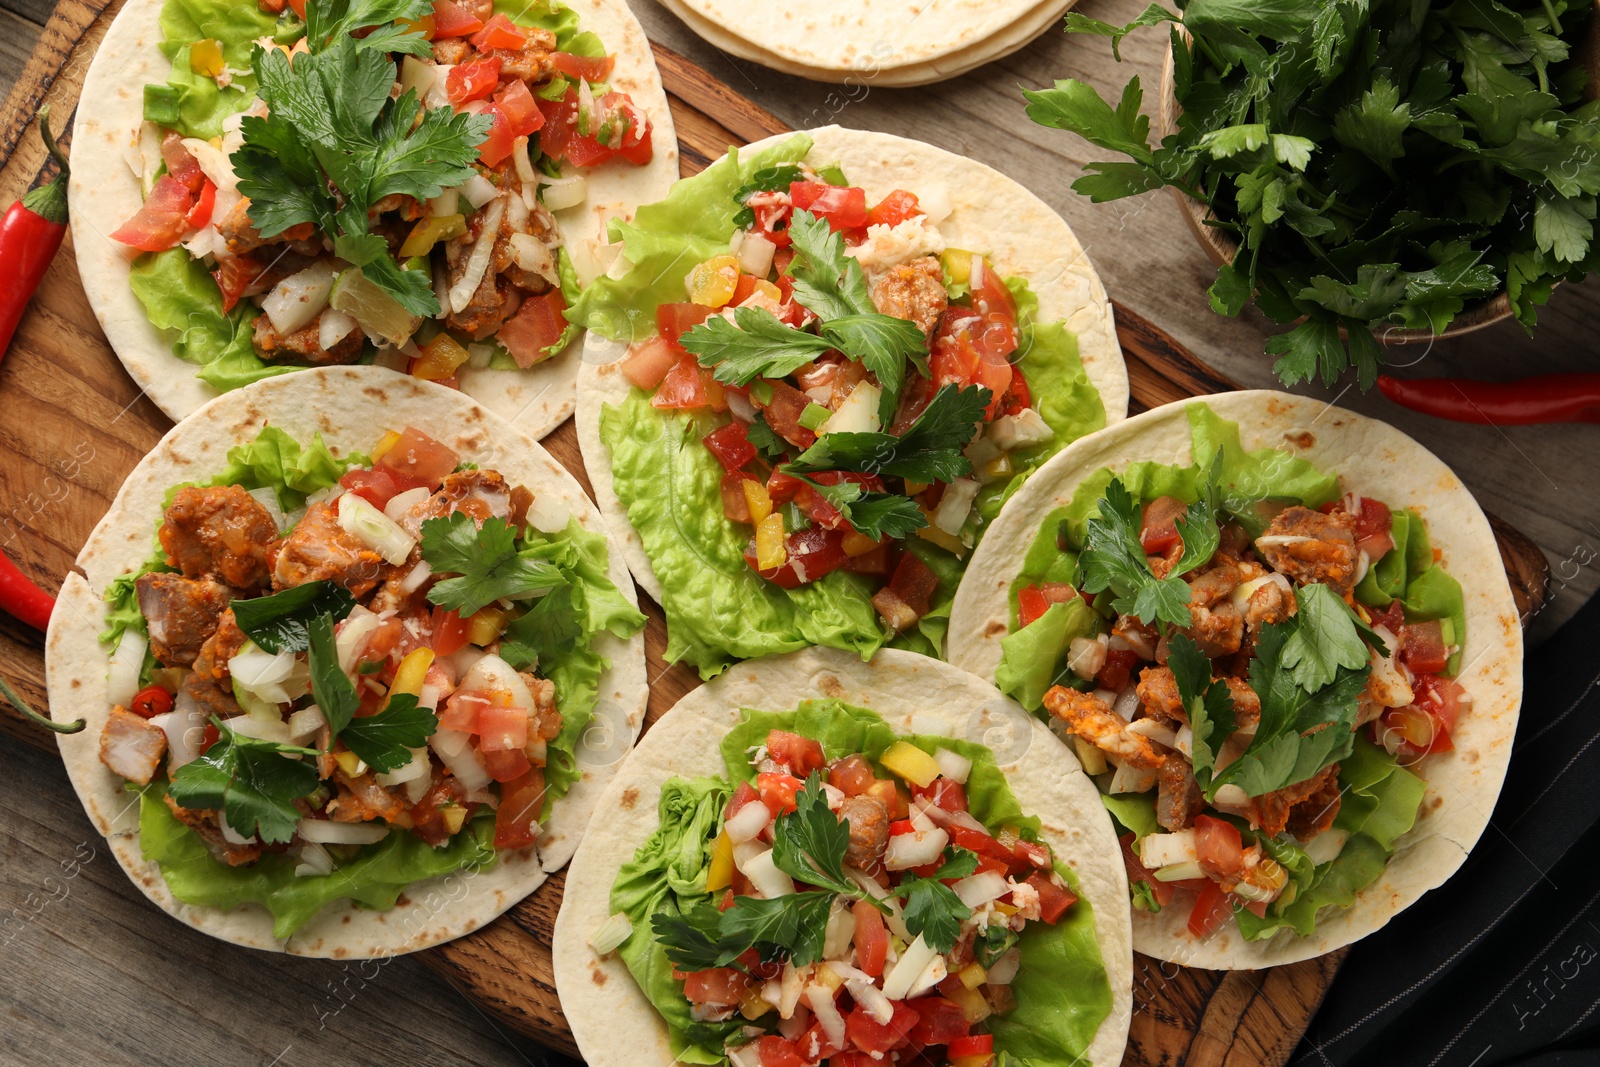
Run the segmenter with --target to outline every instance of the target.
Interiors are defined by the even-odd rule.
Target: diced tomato
[[[1212,816],[1202,814],[1195,817],[1194,825],[1195,844],[1200,866],[1209,876],[1232,880],[1243,867],[1243,847],[1240,831],[1232,824]]]
[[[449,101],[458,107],[469,101],[489,98],[498,87],[502,59],[490,55],[454,65],[447,74],[446,91]]]
[[[529,771],[533,765],[522,749],[516,748],[487,750],[479,749],[485,767],[492,779],[498,782],[508,782],[518,778]]]
[[[1393,519],[1391,510],[1382,502],[1371,498],[1361,497],[1359,513],[1353,515],[1355,536],[1358,542],[1390,533],[1392,529]]]
[[[432,635],[431,646],[437,656],[446,656],[458,651],[468,644],[468,633],[466,624],[455,609],[447,610],[437,606],[433,610],[431,623]]]
[[[1035,871],[1026,879],[1026,883],[1038,891],[1041,917],[1046,924],[1054,925],[1077,899],[1076,895],[1064,888],[1055,884],[1045,872]]]
[[[806,1067],[806,1062],[797,1052],[794,1043],[778,1035],[767,1034],[757,1040],[757,1049],[760,1067]]]
[[[544,123],[544,116],[537,106],[537,102],[524,81],[513,79],[505,83],[494,97],[494,101],[506,117],[514,136],[528,136],[540,130]]]
[[[381,468],[367,469],[356,467],[347,471],[339,480],[339,484],[356,495],[365,499],[379,509],[383,509],[391,498],[398,492],[398,487],[391,475]]]
[[[1214,880],[1206,879],[1203,887],[1197,892],[1196,900],[1188,920],[1188,931],[1194,938],[1205,938],[1218,928],[1233,912],[1228,896]]]
[[[611,55],[596,57],[581,56],[571,53],[557,51],[551,54],[550,59],[556,70],[569,78],[578,79],[592,83],[605,82],[610,76],[615,65],[615,56]]]
[[[972,310],[952,306],[942,315],[933,340],[931,364],[934,384],[941,386],[953,384],[962,387],[976,385],[990,390],[992,395],[985,412],[985,419],[993,419],[998,412],[1013,379],[1005,337],[989,338],[986,331],[993,329],[1005,334],[1004,327],[988,324]]]
[[[998,840],[982,830],[953,823],[948,829],[951,841],[955,846],[995,860],[1009,867],[1013,858],[1012,851]]]
[[[407,426],[399,439],[374,464],[375,469],[380,467],[392,476],[401,488],[423,485],[436,490],[445,476],[453,472],[461,461],[458,454],[440,442],[413,427]]]
[[[231,256],[218,261],[218,268],[211,273],[221,293],[224,312],[230,311],[262,272],[263,268],[248,256]]]
[[[723,817],[724,821],[732,817],[743,807],[749,803],[760,799],[760,794],[756,787],[749,781],[741,782],[724,808]]]
[[[163,135],[160,145],[160,152],[167,169],[167,174],[191,191],[198,192],[207,179],[194,156],[182,143],[184,136],[176,131],[168,130]]]
[[[818,579],[839,568],[846,559],[842,546],[842,532],[837,531],[811,526],[786,537],[787,560],[780,567],[763,570],[759,568],[754,539],[747,544],[745,557],[746,563],[762,577],[785,589],[791,589]]]
[[[703,442],[706,447],[724,468],[728,472],[737,472],[756,458],[756,449],[747,440],[745,424],[736,420],[703,437]]]
[[[661,337],[678,350],[680,354],[686,353],[679,344],[679,339],[690,329],[702,323],[717,311],[706,305],[689,302],[684,303],[669,303],[658,305],[656,312],[657,327]]]
[[[546,788],[543,768],[531,768],[516,779],[502,783],[500,804],[496,811],[494,844],[497,849],[513,849],[532,845],[537,839],[539,832],[538,820],[542,809]]]
[[[137,692],[130,702],[129,710],[147,720],[170,711],[174,705],[174,695],[160,685],[150,685]]]
[[[1186,503],[1174,497],[1163,496],[1144,506],[1140,535],[1141,545],[1147,554],[1160,555],[1181,541],[1176,524],[1177,519],[1185,514],[1187,507]]]
[[[847,796],[858,796],[863,794],[877,779],[870,765],[859,755],[852,755],[834,762],[829,769],[828,782]]]
[[[724,473],[720,485],[720,494],[725,518],[732,522],[749,524],[752,520],[748,499],[743,488],[744,482],[757,480],[745,473],[738,471]]]
[[[821,770],[828,765],[821,744],[815,740],[787,731],[773,729],[769,733],[766,743],[769,756],[777,762],[786,765],[794,776],[804,778],[814,771]]]
[[[466,791],[457,778],[446,772],[436,771],[431,785],[420,801],[410,806],[409,813],[412,824],[412,833],[429,845],[438,846],[448,843],[452,834],[441,813],[442,809],[455,806],[465,807],[468,818],[480,805],[465,801]]]
[[[523,749],[528,743],[528,715],[525,709],[497,704],[490,704],[479,711],[477,719],[480,751],[485,752]]]
[[[1139,662],[1138,654],[1129,649],[1112,649],[1107,651],[1105,663],[1096,677],[1097,686],[1117,693],[1126,686],[1130,680],[1133,667]]]
[[[496,167],[510,156],[515,146],[515,136],[512,131],[511,124],[505,113],[494,103],[484,100],[474,100],[462,109],[487,116],[491,119],[491,126],[482,143],[478,146],[480,163],[488,167]]]
[[[913,193],[896,189],[889,194],[868,212],[865,225],[884,225],[893,226],[913,217],[923,214],[918,199]]]
[[[658,336],[636,344],[621,365],[622,374],[632,385],[646,391],[653,391],[676,364],[682,355],[682,350],[662,337]]]
[[[868,1053],[884,1053],[904,1046],[909,1042],[912,1029],[916,1026],[920,1018],[919,1013],[903,1002],[894,1002],[892,1019],[886,1024],[879,1024],[870,1011],[858,1005],[846,1016],[846,1027],[848,1039],[860,1051]]]
[[[527,34],[520,29],[504,14],[494,13],[470,39],[470,44],[480,52],[496,49],[519,50],[527,45]]]
[[[882,1067],[883,1061],[875,1058],[864,1052],[846,1050],[827,1058],[828,1067]]]
[[[817,1064],[824,1060],[828,1060],[840,1053],[840,1048],[832,1044],[820,1022],[813,1021],[811,1025],[794,1043],[796,1051],[807,1064]]]
[[[1403,607],[1399,600],[1393,601],[1384,612],[1373,614],[1371,618],[1371,626],[1384,628],[1392,635],[1398,638],[1405,623]],[[1390,653],[1394,652],[1396,648],[1390,647]]]
[[[1052,854],[1047,846],[1020,838],[1012,847],[1013,867],[1020,873],[1029,868],[1047,871],[1052,867]]]
[[[951,812],[964,812],[968,810],[968,803],[964,788],[961,784],[951,779],[938,777],[926,787],[911,786],[912,795],[928,798],[937,808]]]
[[[939,581],[938,575],[914,553],[908,551],[902,553],[888,587],[903,602],[920,616],[927,614],[931,607],[931,598],[938,591]]]
[[[992,1034],[979,1034],[955,1039],[948,1043],[946,1051],[948,1056],[953,1059],[992,1055],[994,1038]]]
[[[785,473],[775,468],[768,477],[767,488],[769,495],[774,502],[783,502],[793,499],[798,491],[804,484],[799,478]]]
[[[113,240],[144,251],[163,251],[176,245],[187,228],[187,218],[193,206],[193,197],[188,187],[170,175],[162,175],[154,184],[149,195],[137,213],[111,235]]]
[[[513,317],[502,325],[495,336],[521,368],[527,369],[549,357],[546,351],[559,343],[569,324],[565,316],[567,302],[560,288],[552,287],[543,294],[526,297]]]
[[[804,210],[827,221],[834,232],[865,227],[868,217],[865,190],[859,187],[835,186],[820,182],[793,182],[789,188],[793,210]]]
[[[1449,653],[1443,638],[1442,624],[1438,619],[1424,622],[1408,624],[1403,627],[1400,634],[1401,656],[1407,667],[1416,674],[1434,674],[1444,671],[1448,665]]]
[[[578,93],[571,88],[561,101],[539,100],[539,106],[546,120],[540,148],[553,159],[565,158],[579,168],[597,166],[619,157],[635,165],[646,165],[653,157],[653,126],[648,117],[625,93],[609,92],[598,99],[586,124],[589,134],[580,134],[578,124],[579,112]]]
[[[756,777],[756,788],[772,816],[793,812],[797,809],[796,794],[804,784],[802,780],[791,775],[774,772],[763,772]]]
[[[470,36],[483,28],[483,21],[471,13],[465,5],[456,3],[451,0],[433,0],[432,4],[435,22],[433,39],[438,40],[446,38]]]
[[[909,813],[909,798],[892,780],[877,780],[868,787],[864,795],[875,797],[882,802],[892,818],[899,819],[907,817]]]
[[[1136,837],[1131,833],[1124,833],[1119,839],[1129,882],[1133,884],[1143,882],[1149,885],[1158,906],[1165,907],[1170,903],[1176,891],[1175,887],[1170,883],[1159,881],[1143,864],[1132,848]]]
[[[1042,591],[1036,586],[1029,584],[1018,591],[1018,619],[1020,627],[1026,627],[1035,621],[1045,613],[1049,606]]]
[[[865,973],[873,977],[881,977],[886,960],[889,941],[887,930],[881,913],[871,904],[863,900],[858,900],[851,906],[856,923],[853,938],[857,954],[857,966]]]
[[[789,228],[792,210],[790,205],[779,198],[757,196],[748,205],[756,219],[752,231],[761,234],[777,246],[780,253],[789,249],[792,241]],[[784,272],[788,262],[781,262],[775,256],[774,264],[779,272],[778,284],[786,301],[792,288],[792,280]],[[784,288],[786,277],[789,285]]]
[[[707,407],[707,396],[699,364],[692,355],[684,355],[667,374],[652,399],[652,406],[662,409],[689,410]]]
[[[440,728],[465,733],[473,734],[478,731],[478,714],[489,705],[489,697],[480,691],[458,690],[450,695],[437,712]]]
[[[972,261],[972,275],[971,308],[983,320],[984,328],[976,338],[983,355],[1008,361],[1018,346],[1016,301],[1004,280],[986,259],[975,257]]]
[[[742,971],[728,967],[692,972],[684,976],[684,994],[690,1002],[699,1005],[712,1005],[724,1007],[736,1005],[753,984],[750,977]]]
[[[1020,366],[1012,363],[1012,376],[1010,384],[999,405],[998,415],[1014,415],[1031,406],[1031,391]]]
[[[847,553],[842,569],[852,573],[886,576],[890,573],[888,544],[886,538],[884,542],[866,552],[851,556]]]
[[[258,0],[258,8],[262,11],[269,14],[280,14],[286,8],[286,0]]]
[[[306,17],[306,4],[307,0],[287,0],[289,8],[303,21]]]
[[[1447,731],[1453,731],[1467,697],[1465,689],[1455,680],[1438,675],[1420,675],[1413,680],[1414,702],[1436,716]]]
[[[811,401],[808,395],[782,381],[768,380],[763,383],[772,390],[771,400],[762,405],[764,417],[776,434],[800,449],[808,448],[817,441],[815,433],[799,424],[799,419]]]
[[[214,211],[217,188],[214,183],[206,179],[193,207],[186,217],[186,227],[191,230],[205,227],[211,220]]]
[[[948,1044],[966,1037],[971,1029],[965,1017],[961,1006],[942,996],[930,995],[910,1000],[906,1004],[920,1016],[909,1034],[914,1044],[924,1047]]]

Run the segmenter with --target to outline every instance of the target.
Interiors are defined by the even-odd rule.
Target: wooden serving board
[[[0,373],[0,548],[46,588],[54,590],[129,471],[171,424],[126,376],[95,322],[77,276],[69,240],[41,285]],[[1188,969],[1136,955],[1134,1013],[1126,1065],[1282,1065],[1319,1005],[1344,953],[1312,961],[1255,972],[1218,972]],[[505,916],[476,933],[420,954],[425,963],[508,1024],[557,1050],[576,1053],[554,989],[549,943],[564,884],[559,873]],[[7,203],[55,172],[30,124],[41,103],[51,104],[57,129],[68,129],[89,60],[120,4],[101,0],[62,0],[0,118],[0,203]],[[656,48],[677,127],[684,175],[695,173],[735,145],[787,131],[781,122],[678,54]],[[1115,304],[1119,337],[1127,360],[1135,412],[1174,400],[1237,388],[1152,323]],[[651,692],[646,727],[699,683],[692,669],[664,664],[665,628],[660,609],[640,593],[650,619],[646,637]],[[38,707],[44,707],[42,636],[0,614],[0,659],[13,683]],[[1542,604],[1547,569],[1541,550],[1514,529],[1495,521],[1502,553],[1524,619]],[[589,488],[570,419],[546,439],[547,448]],[[57,750],[51,735],[3,707],[0,729],[47,752]]]

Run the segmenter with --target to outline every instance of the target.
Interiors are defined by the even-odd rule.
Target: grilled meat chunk
[[[888,811],[882,800],[871,796],[845,797],[838,813],[841,820],[849,820],[849,846],[846,853],[846,862],[857,869],[869,873],[879,870],[888,840]]]
[[[885,273],[871,287],[871,298],[880,313],[914,322],[929,337],[948,305],[948,297],[944,286],[942,269],[936,257],[925,256],[893,268]]]
[[[158,536],[171,564],[189,578],[214,576],[238,590],[258,589],[268,584],[272,557],[279,543],[277,526],[267,509],[239,486],[191,487],[180,489],[165,514]]]
[[[1046,693],[1043,703],[1052,715],[1061,720],[1074,734],[1085,739],[1119,762],[1144,770],[1156,770],[1166,758],[1147,737],[1127,731],[1128,723],[1102,700],[1090,694],[1056,685]]]
[[[1189,762],[1181,758],[1167,758],[1157,770],[1158,791],[1156,805],[1157,822],[1167,831],[1177,831],[1189,826],[1203,809],[1203,798]]]
[[[191,579],[167,572],[149,572],[139,577],[135,583],[139,609],[147,624],[152,651],[159,662],[167,667],[191,667],[205,640],[214,633],[223,612],[228,609],[231,593],[227,586],[210,578]]]
[[[214,857],[230,866],[244,866],[259,860],[263,850],[259,843],[237,844],[228,841],[223,837],[219,824],[219,813],[215,810],[200,810],[184,808],[174,802],[169,795],[164,800],[174,816],[194,831]]]
[[[359,599],[368,593],[389,574],[390,568],[383,558],[340,527],[336,505],[319,503],[310,506],[302,519],[284,540],[272,573],[274,589],[282,590],[318,580],[329,580],[343,587]]]
[[[119,705],[113,707],[100,738],[99,754],[103,764],[122,778],[142,786],[150,783],[159,766],[167,746],[165,733],[158,726]]]
[[[360,356],[365,336],[359,328],[353,329],[329,349],[321,344],[321,323],[325,310],[301,329],[287,335],[280,334],[273,326],[269,317],[263,313],[253,320],[253,345],[258,355],[269,361],[285,360],[302,361],[314,365],[348,364]]]
[[[184,689],[208,714],[223,717],[239,714],[241,710],[233,695],[231,675],[228,668],[228,661],[250,640],[238,626],[231,608],[224,611],[215,632],[202,645],[193,663],[193,670],[185,680]]]
[[[1295,810],[1305,807],[1301,816],[1307,826],[1318,824],[1326,817],[1329,826],[1333,819],[1326,815],[1330,805],[1336,815],[1339,801],[1338,764],[1332,764],[1310,779],[1252,798],[1250,816],[1252,825],[1273,838],[1283,832]],[[1328,799],[1330,788],[1332,799]]]
[[[1355,582],[1358,560],[1352,519],[1344,512],[1325,514],[1300,506],[1293,506],[1286,509],[1273,519],[1265,534],[1256,541],[1256,548],[1267,563],[1299,585],[1318,583],[1327,585],[1342,596],[1350,592]]]
[[[1188,724],[1189,721],[1173,673],[1167,666],[1145,667],[1141,672],[1136,688],[1136,695],[1149,715],[1176,728]]]
[[[237,255],[250,252],[268,245],[305,242],[313,237],[316,228],[309,222],[301,223],[290,227],[272,238],[264,238],[248,217],[248,209],[251,202],[248,197],[242,197],[217,224],[218,233],[223,237],[229,251]]]

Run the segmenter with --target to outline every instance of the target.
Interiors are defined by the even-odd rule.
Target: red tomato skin
[[[1018,617],[1019,627],[1026,627],[1038,619],[1048,610],[1049,604],[1041,590],[1037,586],[1027,585],[1018,591]]]
[[[514,136],[528,136],[540,130],[544,123],[544,116],[537,106],[537,102],[523,81],[517,79],[506,82],[494,96],[494,101],[506,116]]]
[[[734,421],[703,437],[703,443],[728,473],[738,472],[756,458],[756,449],[747,440],[745,423]]]
[[[211,272],[222,296],[222,305],[224,312],[231,311],[243,294],[262,272],[262,268],[254,260],[244,256],[233,256],[219,261],[217,269]]]
[[[587,57],[559,51],[551,54],[551,61],[556,70],[570,78],[579,79],[593,83],[607,81],[615,65],[615,56]]]
[[[160,153],[166,165],[168,174],[192,192],[198,192],[207,179],[194,156],[182,143],[183,135],[173,130],[168,130],[163,136],[160,145]]]
[[[363,498],[381,510],[397,492],[398,488],[393,478],[381,468],[371,469],[352,468],[340,478],[339,484],[354,494]]]
[[[496,812],[494,841],[496,849],[513,849],[531,846],[537,839],[539,829],[537,823],[542,807],[545,790],[544,774],[542,768],[531,768],[516,779],[502,784],[500,805]]]
[[[1194,938],[1205,938],[1217,929],[1233,913],[1227,896],[1216,882],[1206,878],[1205,885],[1198,891],[1195,903],[1188,920],[1188,931]]]
[[[859,969],[874,978],[881,977],[886,962],[889,939],[885,923],[880,912],[868,902],[858,900],[851,906],[856,923],[853,939],[857,952]]]
[[[700,304],[689,302],[658,305],[656,313],[657,326],[661,337],[671,344],[681,354],[687,354],[686,350],[682,349],[679,341],[683,334],[716,313],[716,309]]]
[[[879,1024],[867,1009],[857,1006],[846,1017],[846,1033],[851,1043],[862,1052],[887,1052],[909,1044],[911,1032],[920,1019],[919,1013],[904,1002],[894,1002],[892,1018],[888,1024]]]
[[[554,287],[541,295],[525,297],[514,316],[500,327],[495,337],[507,350],[520,367],[527,368],[548,358],[546,352],[560,341],[568,325],[565,315],[567,304],[562,290]]]
[[[926,995],[906,1002],[909,1007],[918,1014],[918,1022],[910,1029],[911,1042],[922,1047],[945,1045],[968,1036],[970,1029],[960,1006],[944,997],[935,995]]]
[[[217,186],[207,178],[193,207],[185,218],[186,228],[191,230],[205,227],[211,220],[214,211]]]
[[[1449,652],[1444,643],[1441,623],[1437,620],[1404,625],[1400,633],[1401,658],[1415,674],[1436,674],[1445,670],[1448,664]]]
[[[770,731],[766,743],[769,756],[775,761],[788,767],[792,775],[803,778],[826,767],[826,758],[821,744],[814,740],[795,733],[775,729]]]
[[[783,588],[790,589],[814,581],[839,568],[846,559],[842,546],[842,532],[812,526],[791,535],[786,539],[787,561],[781,566],[767,570],[758,569],[753,537],[746,548],[745,557],[747,564],[762,577]]]
[[[857,229],[866,226],[868,217],[865,190],[858,187],[834,186],[819,182],[793,182],[789,190],[794,210],[804,210],[827,221],[834,231]]]
[[[193,206],[193,198],[190,189],[170,175],[162,175],[155,183],[149,195],[137,213],[111,235],[112,240],[145,251],[163,251],[176,245],[187,227],[187,218]]]
[[[731,967],[692,972],[683,977],[685,995],[692,1003],[725,1006],[737,1005],[744,992],[751,986],[749,976]]]
[[[920,616],[925,615],[931,608],[931,598],[939,589],[939,579],[936,573],[913,552],[906,551],[902,553],[888,587],[904,603]]]
[[[758,1040],[758,1052],[760,1067],[806,1067],[806,1062],[797,1052],[794,1043],[780,1036],[768,1034]]]
[[[858,755],[851,755],[835,762],[829,769],[828,782],[847,796],[857,796],[865,793],[877,779],[868,763]]]
[[[889,194],[868,212],[865,225],[884,225],[893,226],[916,216],[923,214],[917,197],[913,193],[896,189]]]
[[[805,782],[795,776],[773,772],[763,772],[757,776],[756,785],[762,801],[768,808],[773,817],[783,814],[791,813],[797,810],[796,795]]]
[[[483,28],[483,21],[472,14],[462,5],[449,0],[433,0],[432,4],[435,18],[434,40],[456,37],[470,36]]]
[[[1242,867],[1243,845],[1240,832],[1233,824],[1209,815],[1201,814],[1194,819],[1195,841],[1199,863],[1209,876],[1232,879]]]
[[[489,56],[454,65],[446,76],[446,92],[451,103],[459,107],[469,101],[488,98],[498,87],[502,61],[497,57]]]
[[[651,401],[652,406],[660,409],[689,410],[705,407],[707,402],[706,392],[698,363],[693,356],[686,355],[669,371]]]
[[[1184,502],[1173,497],[1161,497],[1144,506],[1140,535],[1141,544],[1146,554],[1159,555],[1181,542],[1176,523],[1177,518],[1185,513],[1187,506]]]
[[[465,647],[468,642],[466,625],[455,609],[447,610],[437,606],[433,610],[432,621],[432,640],[431,645],[437,656],[448,656]]]
[[[479,161],[487,167],[496,167],[510,156],[515,146],[515,141],[510,122],[505,113],[494,103],[482,100],[468,101],[473,107],[467,109],[491,117],[491,126],[479,148]]]
[[[1026,883],[1035,888],[1039,893],[1041,918],[1048,925],[1055,925],[1062,916],[1076,901],[1077,897],[1068,890],[1058,886],[1043,872],[1036,871],[1026,879]]]
[[[956,1039],[948,1043],[946,1051],[951,1058],[960,1058],[972,1056],[992,1055],[994,1038],[992,1034],[979,1034]]]
[[[430,490],[437,489],[445,476],[453,472],[460,463],[460,456],[445,445],[414,427],[406,426],[399,440],[374,464],[374,469],[381,468],[392,476],[400,488],[408,488],[418,485],[426,485]]]
[[[951,812],[964,812],[969,809],[964,787],[959,783],[947,778],[939,777],[925,787],[911,786],[912,795],[927,798],[938,808]]]
[[[1105,664],[1095,680],[1099,686],[1115,692],[1122,690],[1128,683],[1131,677],[1132,669],[1138,662],[1138,654],[1129,649],[1108,650]]]
[[[516,780],[533,769],[532,763],[520,749],[485,750],[480,748],[480,754],[487,770],[494,781],[504,783]]]
[[[726,805],[723,814],[723,822],[735,815],[742,807],[751,802],[760,799],[760,793],[750,781],[741,782]]]
[[[493,49],[502,49],[515,50],[524,48],[527,43],[527,35],[515,26],[507,16],[496,12],[470,39],[471,46],[480,51],[487,51]]]
[[[137,692],[130,702],[129,710],[147,720],[170,711],[174,704],[174,695],[160,685],[150,685]]]

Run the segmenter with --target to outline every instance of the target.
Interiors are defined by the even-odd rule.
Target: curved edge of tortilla
[[[1268,389],[1219,394],[1161,406],[1073,444],[1049,461],[1007,505],[974,554],[951,611],[950,661],[992,681],[1009,623],[1008,588],[1020,560],[1049,510],[1066,503],[1083,478],[1104,466],[1120,470],[1133,460],[1186,464],[1192,461],[1186,406],[1200,402],[1240,426],[1243,448],[1284,447],[1326,471],[1338,472],[1346,487],[1420,512],[1445,569],[1461,582],[1465,596],[1467,629],[1459,681],[1474,699],[1452,734],[1455,751],[1433,755],[1415,771],[1427,779],[1428,787],[1416,827],[1401,840],[1381,879],[1364,889],[1350,907],[1325,913],[1309,938],[1285,930],[1264,941],[1244,941],[1232,922],[1202,943],[1188,937],[1181,908],[1134,915],[1135,949],[1163,960],[1213,969],[1251,969],[1313,958],[1365,938],[1456,871],[1485,829],[1505,775],[1521,703],[1523,638],[1516,607],[1493,534],[1480,506],[1458,477],[1425,447],[1388,424],[1315,400]]]
[[[80,733],[59,738],[70,780],[97,830],[107,836],[129,876],[158,906],[198,929],[234,943],[310,956],[363,958],[414,951],[467,933],[490,921],[536,888],[575,853],[598,798],[642,728],[647,694],[643,632],[624,641],[606,634],[599,645],[612,664],[603,674],[593,728],[586,730],[576,755],[584,775],[555,806],[534,852],[504,853],[492,869],[428,879],[409,888],[394,910],[379,913],[341,900],[329,905],[285,943],[272,938],[272,918],[262,906],[250,905],[231,911],[185,905],[173,899],[155,865],[144,860],[138,844],[137,810],[121,781],[98,761],[98,744],[108,713],[105,651],[97,641],[106,616],[101,592],[114,577],[137,569],[150,554],[164,496],[169,486],[207,476],[224,466],[227,450],[270,422],[302,440],[318,432],[335,455],[368,451],[389,427],[417,426],[475,462],[535,491],[529,520],[542,529],[563,528],[571,515],[588,530],[608,534],[607,524],[573,477],[538,444],[463,394],[377,367],[336,367],[282,376],[225,394],[173,428],[129,476],[77,559],[84,576],[69,575],[47,637],[46,663],[51,713],[59,722],[84,717],[90,725]],[[608,575],[630,602],[638,602],[616,539],[608,536]]]
[[[164,82],[170,65],[159,50],[161,0],[131,0],[114,19],[86,74],[83,99],[100,102],[94,109],[79,108],[73,127],[74,166],[69,185],[70,219],[79,274],[97,321],[129,374],[170,419],[181,420],[219,394],[195,376],[199,368],[175,356],[167,333],[151,324],[128,281],[134,253],[108,236],[142,206],[140,184],[127,159],[136,154],[145,83]],[[581,280],[588,281],[600,273],[594,250],[607,241],[607,225],[611,218],[631,219],[638,206],[662,198],[678,176],[678,151],[672,117],[650,46],[638,21],[624,0],[568,0],[586,29],[596,31],[617,56],[610,84],[629,93],[650,118],[658,142],[652,161],[644,167],[614,166],[587,171],[587,200],[556,214]],[[461,375],[464,391],[535,439],[545,436],[573,412],[582,334],[563,352],[526,370],[469,369]]]
[[[1084,370],[1100,395],[1108,427],[1124,421],[1131,391],[1108,296],[1085,252],[1065,220],[1034,194],[986,164],[907,138],[828,126],[807,132],[815,141],[808,158],[841,164],[850,180],[864,187],[871,203],[897,188],[915,189],[930,174],[944,175],[954,209],[940,228],[951,245],[989,254],[1002,274],[1026,277],[1039,300],[1039,319],[1046,322],[1062,320],[1075,335]],[[580,371],[576,420],[581,452],[600,508],[610,522],[639,584],[659,601],[663,591],[616,491],[609,450],[600,437],[601,406],[625,400],[629,386],[619,371],[627,346],[589,334]],[[759,140],[741,151],[757,150],[785,139],[786,135]]]
[[[618,870],[657,827],[660,789],[669,778],[724,774],[720,740],[739,720],[742,707],[788,711],[807,698],[833,698],[877,712],[898,732],[936,732],[990,746],[1024,811],[1041,816],[1043,834],[1059,859],[1073,869],[1094,911],[1096,932],[1113,993],[1113,1006],[1090,1045],[1090,1060],[1098,1067],[1112,1067],[1121,1061],[1132,1010],[1132,950],[1126,876],[1109,816],[1074,756],[1049,731],[983,680],[942,662],[899,650],[881,650],[870,664],[839,650],[817,648],[741,663],[684,697],[646,734],[600,801],[608,821],[594,826],[573,860],[555,930],[553,953],[556,980],[564,1012],[586,1061],[596,1067],[672,1062],[665,1024],[616,954],[597,958],[586,939],[610,917],[609,892]],[[929,719],[943,719],[948,729],[934,729]]]

